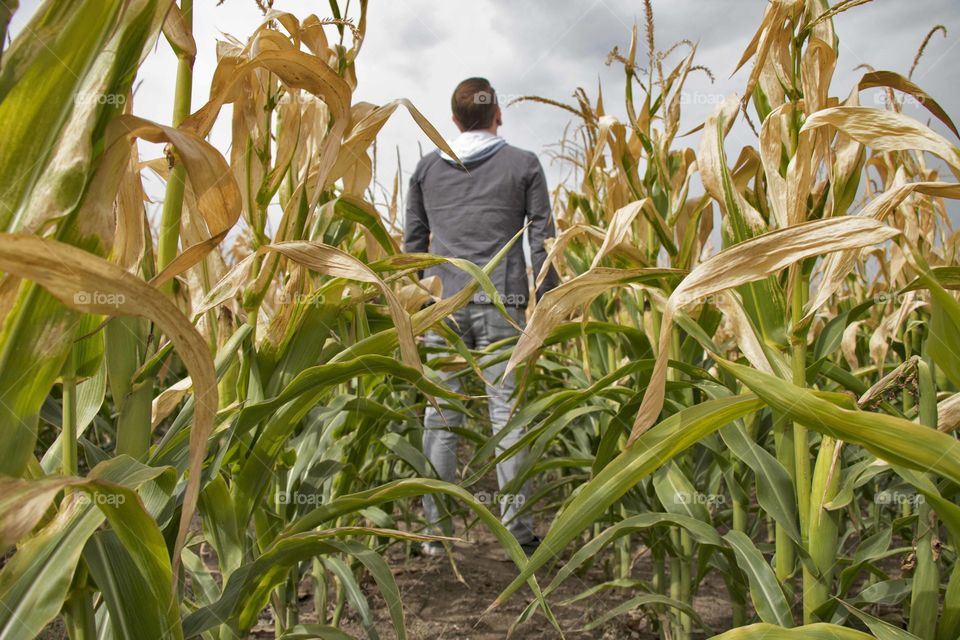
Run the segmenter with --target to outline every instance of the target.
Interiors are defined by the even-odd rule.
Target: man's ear
[[[498,106],[495,115],[495,121],[498,127],[503,125],[501,109]]]
[[[452,115],[452,120],[460,132],[464,132],[464,128],[463,126],[459,120],[456,115]]]

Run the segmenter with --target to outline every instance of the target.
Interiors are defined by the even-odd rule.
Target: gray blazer
[[[490,156],[465,165],[466,170],[445,160],[435,151],[421,158],[409,182],[404,233],[404,251],[408,253],[429,252],[439,256],[463,258],[483,267],[529,220],[528,234],[534,278],[538,274],[546,258],[545,239],[554,236],[555,231],[544,173],[536,154],[505,144]],[[491,278],[505,306],[527,307],[530,287],[522,242],[517,242],[493,271]],[[425,270],[423,276],[438,275],[443,285],[443,296],[448,297],[460,290],[473,279],[452,265],[442,264]],[[556,272],[552,269],[536,293],[538,299],[559,282]],[[491,303],[486,293],[478,291],[472,300],[478,303]]]

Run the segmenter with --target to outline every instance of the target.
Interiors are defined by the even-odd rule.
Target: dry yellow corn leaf
[[[665,278],[675,278],[684,274],[682,270],[658,268],[646,268],[625,270],[600,267],[596,267],[546,293],[536,306],[531,318],[513,351],[506,370],[510,371],[519,363],[534,353],[557,325],[566,320],[575,309],[589,303],[599,295],[613,287]]]
[[[196,264],[219,243],[240,217],[241,205],[240,191],[226,161],[216,148],[190,131],[163,126],[132,115],[127,114],[115,118],[108,127],[106,138],[107,150],[90,187],[90,193],[85,199],[85,210],[104,206],[103,202],[112,202],[119,188],[125,165],[129,162],[130,147],[134,139],[139,138],[156,143],[167,142],[175,148],[177,161],[183,163],[196,199],[197,210],[205,220],[210,237],[186,249],[159,274],[154,279],[152,283],[158,286]],[[82,211],[79,219],[81,225],[85,221],[104,217],[87,215]]]
[[[956,136],[960,137],[960,133],[944,109],[926,92],[910,80],[897,73],[889,71],[874,71],[865,74],[858,84],[858,90],[879,87],[889,87],[911,95],[923,106],[948,127]]]
[[[950,432],[960,427],[960,393],[957,393],[938,403],[937,407],[938,415],[938,430],[946,432]]]
[[[925,151],[938,156],[948,163],[955,176],[960,177],[960,151],[942,136],[908,116],[892,111],[859,106],[836,106],[811,114],[804,123],[800,130],[802,132],[828,125],[834,126],[856,140],[878,151],[885,152],[910,150]]]
[[[191,31],[186,24],[184,20],[183,15],[176,3],[171,2],[161,30],[173,48],[175,52],[184,54],[192,61],[195,57],[197,52],[196,44]]]
[[[628,446],[655,423],[663,406],[673,318],[677,311],[688,306],[698,304],[721,291],[765,278],[803,259],[835,251],[866,246],[892,238],[900,232],[875,220],[857,217],[845,217],[810,222],[779,229],[745,241],[717,254],[696,267],[673,292],[667,302],[662,318],[656,363],[628,442]]]

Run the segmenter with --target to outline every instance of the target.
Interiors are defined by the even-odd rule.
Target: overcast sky
[[[457,134],[449,115],[449,94],[460,79],[478,74],[489,78],[501,96],[533,94],[568,102],[575,87],[583,86],[592,98],[602,82],[607,109],[615,115],[622,113],[623,69],[604,65],[608,53],[615,45],[626,51],[633,22],[644,23],[641,0],[370,0],[367,34],[358,62],[359,87],[354,98],[380,104],[397,97],[410,98],[447,138]],[[949,33],[935,35],[913,78],[956,119],[960,118],[960,47],[960,4],[955,0],[878,0],[839,15],[834,22],[840,38],[840,54],[831,94],[844,98],[863,71],[854,68],[862,63],[906,74],[921,41],[932,26],[943,23]],[[686,86],[692,96],[682,111],[681,133],[701,122],[722,97],[742,90],[750,65],[731,77],[735,65],[759,23],[766,4],[763,0],[653,0],[657,48],[665,48],[684,38],[699,42],[696,61],[711,68],[717,81],[712,84],[703,73],[692,74]],[[194,27],[198,45],[193,96],[194,110],[204,103],[215,66],[215,41],[226,33],[244,40],[262,19],[254,0],[226,0],[219,8],[214,0],[196,0]],[[138,115],[169,124],[177,60],[162,37],[141,71],[133,108]],[[510,143],[541,153],[560,138],[569,114],[543,105],[524,103],[505,110],[502,134]],[[433,148],[406,113],[399,110],[380,135],[381,182],[391,183],[398,150],[405,173],[411,171],[421,151]],[[274,8],[291,11],[302,18],[312,12],[321,17],[330,15],[327,0],[276,0]],[[229,117],[223,113],[211,140],[225,152],[229,139]],[[748,129],[737,127],[727,142],[733,150],[757,142]],[[12,31],[17,33],[38,4],[37,0],[22,0]],[[541,154],[552,182],[562,174]],[[926,122],[928,114],[908,107],[904,110]],[[860,98],[864,105],[874,104],[870,91]],[[680,142],[696,147],[697,134]],[[946,135],[945,127],[934,121],[933,128]]]

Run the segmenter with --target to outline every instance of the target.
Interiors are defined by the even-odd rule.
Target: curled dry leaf
[[[559,268],[564,257],[565,250],[571,241],[580,236],[588,236],[602,243],[606,237],[603,230],[585,223],[576,223],[563,231],[551,244],[542,268],[536,276],[535,287],[539,288],[550,271],[551,267]]]
[[[169,143],[174,147],[178,161],[183,163],[195,197],[197,210],[206,222],[210,237],[185,249],[151,282],[158,287],[197,263],[219,243],[240,217],[241,201],[239,188],[226,161],[216,148],[191,131],[163,126],[135,116],[127,114],[115,118],[107,129],[107,150],[90,188],[84,207],[102,207],[105,200],[111,202],[119,187],[124,165],[129,162],[130,144],[137,138],[156,143]]]
[[[632,430],[628,445],[655,423],[663,406],[673,318],[678,310],[697,303],[718,292],[767,277],[798,261],[814,256],[835,251],[866,246],[892,238],[900,232],[875,220],[857,217],[845,217],[810,222],[775,230],[743,242],[717,254],[696,267],[671,294],[662,317],[658,351],[654,370]]]
[[[948,163],[955,176],[960,177],[960,151],[947,140],[926,126],[907,116],[893,111],[859,106],[838,106],[825,109],[812,114],[806,120],[800,130],[802,132],[828,125],[836,127],[859,142],[881,152],[912,150],[925,151],[938,156]]]
[[[618,246],[628,240],[632,232],[632,224],[643,208],[653,206],[652,199],[644,198],[623,207],[616,211],[611,219],[601,247],[594,257],[591,268],[597,267],[605,256]]]
[[[153,401],[151,407],[151,429],[155,429],[179,404],[182,399],[189,393],[192,388],[192,379],[188,376],[184,378],[163,390]]]
[[[176,3],[170,2],[169,9],[163,24],[162,32],[178,55],[186,56],[191,61],[195,59],[197,51],[196,44],[191,31],[187,25],[181,12]]]
[[[215,72],[209,101],[184,121],[183,128],[204,136],[208,134],[222,106],[236,100],[235,87],[246,75],[258,68],[264,68],[274,73],[289,87],[305,90],[321,98],[331,111],[335,120],[344,121],[348,119],[351,93],[349,85],[318,57],[298,50],[288,48],[284,50],[265,50],[247,60],[235,57],[222,57]]]
[[[739,296],[735,296],[732,292],[714,298],[717,307],[731,324],[732,332],[736,339],[740,350],[751,365],[762,372],[773,374],[774,372],[753,327],[744,311]]]
[[[697,155],[697,163],[703,184],[707,192],[723,206],[728,217],[740,218],[755,231],[766,228],[763,219],[753,206],[748,203],[741,193],[730,184],[730,177],[723,145],[724,139],[729,132],[740,106],[740,101],[734,94],[726,98],[706,120]]]
[[[524,332],[517,344],[507,365],[508,372],[521,362],[536,352],[554,327],[566,320],[574,310],[589,303],[599,295],[612,287],[652,281],[664,278],[676,278],[683,275],[683,271],[674,269],[646,268],[626,270],[601,267],[596,267],[546,293],[537,304]]]
[[[398,298],[409,313],[414,313],[420,309],[429,302],[435,302],[440,300],[442,296],[442,284],[438,276],[430,276],[413,283],[404,284],[397,293]]]
[[[938,403],[937,407],[938,417],[938,430],[945,432],[951,432],[960,427],[960,393],[957,393]]]
[[[363,156],[391,115],[401,106],[406,108],[415,122],[434,144],[450,156],[456,158],[455,153],[437,130],[408,99],[400,98],[378,107],[371,105],[372,109],[356,122],[344,141],[328,178],[332,181],[343,177],[351,166]]]
[[[906,77],[891,71],[874,71],[864,74],[858,85],[858,90],[879,87],[889,87],[911,95],[923,106],[948,127],[959,138],[960,133],[947,113],[930,95]]]

